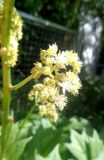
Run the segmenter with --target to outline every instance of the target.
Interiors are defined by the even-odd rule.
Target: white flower
[[[64,65],[67,65],[67,59],[64,53],[64,50],[62,53],[58,53],[56,57],[56,63],[60,63]]]
[[[65,108],[63,107],[66,106],[67,102],[67,97],[64,95],[58,95],[59,96],[56,96],[55,100],[55,104],[61,111]]]
[[[62,87],[63,94],[65,94],[66,91],[70,91],[72,87],[72,85],[69,81],[65,81],[61,83],[58,84]]]

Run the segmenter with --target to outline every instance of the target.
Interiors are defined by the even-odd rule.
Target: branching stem
[[[10,86],[10,89],[11,91],[16,90],[22,87],[27,84],[31,79],[32,81],[32,75],[29,76],[21,82],[16,85],[12,86]]]

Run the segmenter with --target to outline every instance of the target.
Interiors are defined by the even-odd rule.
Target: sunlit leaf
[[[47,157],[44,157],[38,154],[35,154],[35,159],[38,160],[62,160],[62,159],[59,153],[59,145],[55,146],[55,147],[50,153]]]
[[[88,136],[86,132],[84,130],[82,134],[77,133],[77,132],[72,130],[71,133],[71,143],[66,144],[66,146],[68,149],[77,160],[103,160],[104,158],[104,146],[103,142],[99,137],[98,133],[95,131],[94,131],[92,136]]]

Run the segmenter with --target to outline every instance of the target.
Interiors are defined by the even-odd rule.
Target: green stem
[[[22,87],[28,83],[32,78],[32,75],[29,76],[21,82],[16,85],[12,86],[10,86],[10,90],[13,91],[11,90],[16,90]]]
[[[7,61],[7,57],[5,56],[3,56],[2,59],[2,66],[3,82],[3,93],[2,110],[2,124],[1,141],[1,147],[0,160],[2,160],[4,156],[4,153],[6,144],[8,123],[9,110],[10,106],[10,99],[11,91],[10,93],[11,77],[11,71],[10,67],[7,66],[5,62]],[[10,36],[11,20],[12,12],[13,12],[14,0],[4,0],[3,7],[3,15],[2,19],[1,36],[1,47],[5,47],[7,50],[9,46]]]
[[[3,3],[4,1],[3,6],[3,12],[2,23],[2,27],[1,28],[2,32],[1,30],[2,38],[1,36],[2,39],[1,44],[2,42],[2,46],[8,48],[9,44],[10,36],[11,20],[12,16],[13,8],[15,0],[4,0]]]

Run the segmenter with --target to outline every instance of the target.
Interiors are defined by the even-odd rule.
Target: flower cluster
[[[59,51],[58,53],[58,48],[56,44],[52,44],[54,45],[49,45],[49,48],[46,50],[41,50],[40,56],[41,62],[39,62],[35,63],[33,68],[32,68],[31,72],[33,79],[37,79],[41,78],[42,79],[42,83],[36,84],[30,92],[29,95],[29,99],[33,101],[34,97],[38,97],[39,109],[39,113],[43,116],[49,116],[53,121],[57,121],[58,117],[58,110],[63,110],[63,109],[67,102],[67,97],[65,96],[65,92],[67,91],[74,95],[78,94],[78,91],[81,87],[80,78],[79,80],[78,74],[80,71],[82,64],[82,63],[79,59],[78,55],[72,51]]]
[[[12,21],[10,31],[10,39],[8,48],[7,49],[4,45],[3,47],[1,43],[3,37],[2,37],[0,32],[0,44],[1,45],[0,54],[1,56],[5,57],[6,61],[5,62],[6,65],[10,66],[14,66],[16,63],[18,56],[18,42],[22,37],[22,21],[18,13],[15,8],[14,8],[11,21]],[[2,26],[2,19],[3,9],[2,5],[3,6],[1,2],[0,7],[0,30]]]

